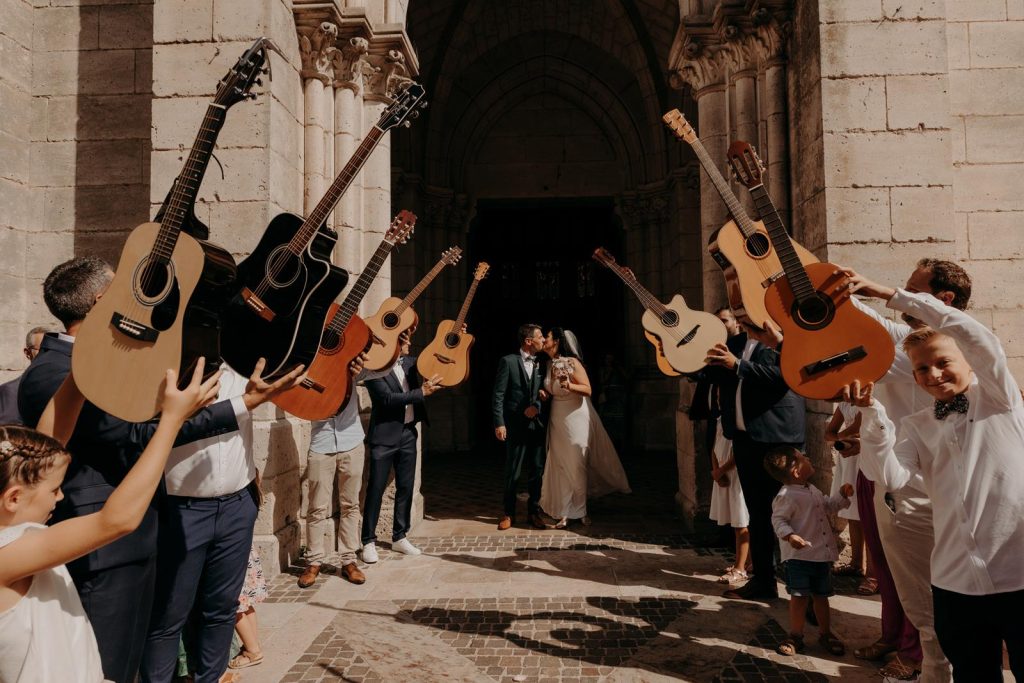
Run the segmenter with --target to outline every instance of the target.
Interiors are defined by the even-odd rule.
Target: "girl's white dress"
[[[847,457],[843,457],[841,452],[832,448],[834,460],[833,477],[830,492],[831,498],[839,498],[841,485],[847,482],[856,489],[856,482],[859,469],[859,455]],[[849,520],[859,520],[859,514],[857,504],[856,495],[850,497],[851,505],[847,508],[838,510],[838,517]],[[856,419],[857,409],[848,403],[839,403],[839,408],[844,417],[844,426],[849,426]]]
[[[724,474],[729,480],[729,487],[722,487],[717,482],[713,482],[709,518],[715,521],[720,525],[729,525],[734,528],[746,528],[749,524],[749,516],[743,495],[736,468],[734,467]],[[714,455],[720,467],[732,458],[732,441],[724,437],[721,421],[718,421],[714,448]]]
[[[616,491],[630,493],[629,484],[613,444],[589,398],[562,388],[560,383],[553,381],[550,365],[543,386],[552,397],[547,432],[547,455],[539,504],[545,513],[555,518],[579,519],[587,515],[587,498],[600,496]]]
[[[97,683],[104,680],[96,639],[71,578],[64,565],[34,574],[29,591],[13,606],[0,614],[0,683],[39,683],[48,682],[75,683]],[[10,544],[26,533],[34,533],[46,527],[33,523],[26,523],[0,530],[0,547]]]

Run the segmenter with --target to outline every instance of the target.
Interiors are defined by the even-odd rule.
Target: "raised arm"
[[[60,387],[48,403],[42,414],[36,427],[37,431],[53,437],[66,446],[72,435],[85,400],[74,380],[73,375],[69,373]]]
[[[906,435],[898,443],[896,427],[888,416],[884,406],[872,398],[873,386],[871,382],[861,389],[859,382],[855,382],[845,391],[851,403],[857,407],[862,419],[860,434],[860,456],[858,464],[865,477],[889,491],[895,491],[902,488],[920,475],[920,462],[916,447]]]

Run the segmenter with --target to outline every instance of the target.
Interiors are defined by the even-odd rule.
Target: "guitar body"
[[[722,268],[725,279],[729,304],[737,318],[761,328],[770,316],[765,307],[765,291],[772,280],[782,275],[783,269],[776,252],[773,247],[762,221],[752,222],[757,232],[748,240],[734,220],[730,220],[712,235],[709,245],[709,252],[717,264]],[[818,258],[794,241],[793,246],[803,264],[819,263]]]
[[[307,420],[322,420],[330,418],[340,412],[351,398],[353,386],[352,377],[349,371],[349,364],[370,345],[372,336],[364,321],[357,316],[353,316],[340,336],[324,324],[320,345],[315,356],[307,368],[303,382],[272,399],[276,405],[294,416]],[[339,304],[331,304],[326,317],[329,322],[339,309]]]
[[[424,381],[436,375],[440,376],[439,386],[452,387],[464,382],[470,374],[469,353],[476,338],[467,333],[457,333],[454,320],[442,320],[439,324],[434,339],[420,354],[417,361],[417,368]]]
[[[687,307],[682,295],[676,294],[666,306],[666,314],[660,317],[648,310],[644,312],[641,322],[646,332],[658,339],[663,356],[670,367],[679,373],[694,373],[706,366],[707,351],[717,343],[726,343],[727,333],[724,324],[715,316],[709,313],[693,310]]]
[[[309,365],[316,354],[328,308],[348,283],[348,272],[331,264],[330,257],[336,241],[334,233],[323,226],[297,257],[286,247],[301,227],[303,218],[286,212],[272,219],[256,249],[238,267],[237,293],[232,297],[223,314],[222,348],[224,360],[240,374],[250,375],[261,356],[266,359],[264,376],[272,379],[281,376],[299,363]]]
[[[655,358],[658,369],[664,374],[668,376],[680,376],[682,373],[675,371],[664,356],[661,343],[658,338],[645,330],[644,333],[645,338],[655,347]]]
[[[787,278],[780,279],[770,285],[765,295],[765,306],[772,319],[779,323],[784,337],[780,361],[783,378],[793,391],[806,398],[826,400],[834,399],[852,380],[860,380],[862,384],[876,381],[887,372],[895,356],[895,349],[890,336],[880,324],[856,308],[848,298],[839,299],[833,291],[844,276],[834,274],[838,267],[829,263],[815,263],[804,266],[817,298],[809,304],[798,305]]]
[[[129,422],[146,421],[157,415],[166,369],[178,370],[180,388],[188,385],[198,357],[206,357],[206,372],[211,375],[220,365],[220,313],[231,291],[237,269],[231,255],[220,247],[182,233],[178,236],[168,267],[146,287],[140,282],[160,228],[160,223],[147,223],[135,228],[125,243],[115,276],[106,293],[95,304],[78,331],[72,357],[72,371],[84,396],[104,411]]]
[[[391,297],[382,303],[375,315],[366,319],[365,323],[372,335],[371,343],[364,366],[367,370],[378,371],[390,367],[398,358],[400,353],[399,336],[404,332],[418,325],[418,316],[412,308],[408,307],[399,315],[394,312],[402,302],[401,298]]]

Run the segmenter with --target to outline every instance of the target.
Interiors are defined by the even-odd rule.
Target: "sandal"
[[[737,569],[733,567],[727,570],[717,581],[723,584],[736,584],[745,581],[749,578],[747,572]]]
[[[265,655],[261,652],[255,654],[243,649],[238,655],[230,660],[228,664],[228,668],[233,669],[241,669],[261,664]]]
[[[860,648],[854,650],[854,657],[867,660],[880,660],[886,655],[897,650],[896,646],[880,639],[870,645]]]
[[[857,587],[856,591],[859,595],[866,596],[871,596],[877,594],[879,589],[877,579],[871,577],[865,576]]]
[[[834,566],[832,572],[834,576],[848,576],[861,577],[864,575],[863,571],[851,564],[844,564],[846,563]]]
[[[920,673],[920,664],[916,668],[912,665],[903,662],[898,655],[888,663],[879,669],[879,673],[884,678],[895,680],[905,680],[910,681],[917,680]]]
[[[791,634],[779,644],[776,649],[777,653],[784,656],[791,656],[803,652],[805,645],[802,635]]]
[[[826,651],[835,656],[841,656],[845,654],[845,647],[843,643],[831,633],[822,633],[819,637],[818,642]]]
[[[569,522],[568,518],[561,518],[558,522],[554,524],[552,528],[557,529],[565,529],[569,526]]]

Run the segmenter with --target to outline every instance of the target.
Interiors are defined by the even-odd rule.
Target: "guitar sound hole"
[[[679,319],[678,315],[675,311],[667,310],[660,318],[662,324],[668,327],[674,326],[678,323]]]
[[[457,347],[460,341],[460,334],[450,333],[445,336],[445,343],[446,347],[451,348]]]
[[[758,232],[753,235],[746,240],[746,248],[749,254],[754,257],[762,257],[767,255],[770,251],[771,247],[769,239],[765,234]]]
[[[388,312],[383,316],[382,321],[383,326],[387,329],[392,329],[396,328],[400,321],[400,317],[396,314],[392,312]]]
[[[159,303],[167,297],[174,283],[173,262],[162,262],[148,257],[138,264],[133,274],[133,285],[136,298],[141,304],[153,306]]]
[[[343,337],[333,330],[328,328],[324,330],[320,344],[320,351],[326,354],[330,354],[339,350],[342,345]]]
[[[806,299],[802,302],[798,301],[794,302],[792,313],[795,321],[803,328],[809,330],[818,330],[828,325],[834,317],[835,310],[833,301],[817,291],[814,296]]]
[[[295,282],[300,273],[301,260],[288,250],[287,245],[282,245],[273,250],[267,260],[267,279],[274,288],[284,288]]]

